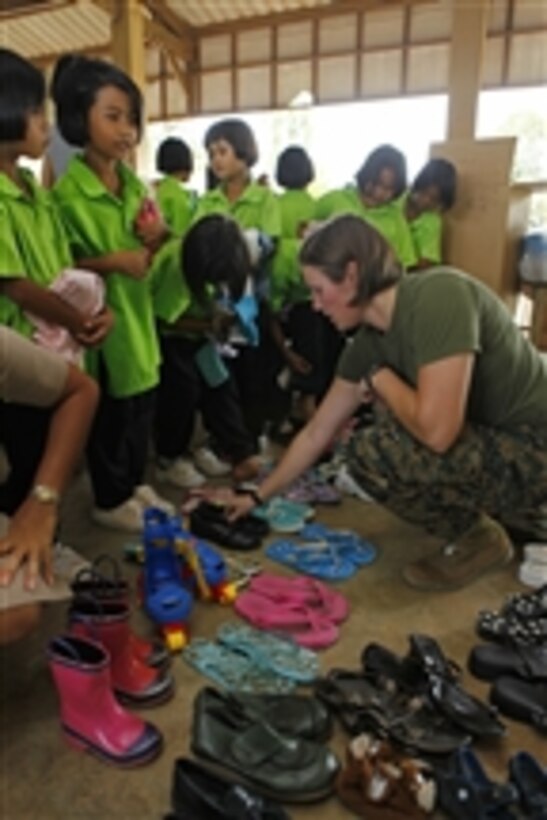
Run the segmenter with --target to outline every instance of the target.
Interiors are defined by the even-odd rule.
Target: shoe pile
[[[264,634],[246,625],[227,622],[218,629],[216,641],[195,639],[183,650],[182,657],[187,663],[225,690],[252,693],[271,693],[280,694],[290,692],[299,684],[309,684],[317,678],[319,673],[318,659],[314,652],[276,636]]]
[[[498,738],[504,734],[505,728],[498,719],[495,710],[465,691],[461,685],[459,668],[444,656],[439,646],[433,639],[423,635],[410,635],[410,651],[402,658],[380,645],[373,642],[365,647],[361,655],[362,669],[358,671],[334,669],[315,684],[315,692],[336,714],[347,731],[353,735],[368,731],[421,754],[434,755],[447,755],[472,738]]]
[[[510,596],[498,612],[484,611],[479,614],[477,628],[478,635],[489,642],[473,648],[469,658],[469,669],[477,677],[494,683],[490,692],[490,699],[502,713],[514,719],[533,725],[540,731],[547,733],[547,584],[534,591]]]
[[[518,752],[508,761],[509,777],[506,783],[493,782],[488,776],[475,752],[470,747],[462,747],[455,752],[445,767],[436,767],[435,775],[438,783],[438,804],[445,814],[454,820],[470,820],[470,818],[499,818],[499,820],[514,820],[518,817],[522,816],[540,820],[547,818],[547,772],[528,752]]]
[[[266,798],[277,802],[302,803],[317,801],[331,796],[339,765],[337,757],[323,744],[330,734],[331,727],[328,714],[321,703],[313,698],[300,696],[262,697],[243,697],[238,694],[228,694],[206,687],[198,695],[194,704],[194,717],[192,731],[192,752],[226,781],[241,785]],[[194,790],[194,802],[198,803],[197,811],[191,815],[193,820],[202,817],[212,820],[216,814],[205,814],[205,807],[214,800],[214,792],[209,796],[201,795],[198,801]],[[177,792],[174,803],[184,809],[187,788],[178,789],[175,770],[175,788]],[[225,814],[219,817],[281,817],[285,814]]]
[[[348,617],[349,607],[346,597],[332,590],[319,581],[304,577],[289,578],[268,573],[262,573],[249,581],[248,589],[236,599],[235,609],[237,613],[259,629],[285,635],[300,646],[315,650],[326,648],[336,642],[339,636],[339,625]]]

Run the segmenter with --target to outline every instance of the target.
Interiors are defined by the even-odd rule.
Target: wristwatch
[[[33,486],[30,494],[33,498],[41,503],[48,504],[58,504],[60,499],[60,495],[58,491],[48,485],[42,484],[37,484]]]

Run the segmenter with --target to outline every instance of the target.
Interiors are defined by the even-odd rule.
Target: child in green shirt
[[[207,214],[220,213],[232,216],[244,230],[255,229],[254,244],[258,263],[255,267],[253,290],[259,304],[258,320],[260,339],[258,346],[241,346],[237,358],[229,362],[239,390],[246,424],[257,442],[263,431],[270,412],[270,396],[275,372],[272,365],[272,315],[268,303],[270,283],[270,274],[267,258],[278,239],[281,229],[278,200],[273,192],[251,180],[251,169],[258,161],[258,149],[255,137],[250,127],[242,120],[229,118],[216,122],[207,131],[204,142],[209,156],[210,167],[218,184],[199,200],[195,221]]]
[[[43,73],[13,51],[0,48],[0,322],[30,339],[34,329],[26,314],[30,313],[37,319],[67,330],[74,342],[89,348],[102,342],[111,327],[112,317],[109,311],[103,310],[94,315],[68,303],[50,288],[63,270],[74,264],[60,217],[49,193],[40,187],[30,171],[21,167],[19,161],[22,156],[38,159],[42,157],[48,141],[48,127],[45,115],[46,88]],[[10,474],[0,493],[0,509],[10,515],[17,508],[30,490],[43,445],[48,423],[48,411],[38,408],[25,408],[7,403],[2,409],[2,433],[10,443],[10,451],[13,455]]]
[[[443,214],[453,206],[456,196],[457,173],[453,164],[445,159],[436,158],[428,161],[416,177],[410,189],[401,199],[402,210],[410,228],[415,248],[416,262],[411,269],[422,269],[440,264],[442,260],[442,240]]]
[[[156,156],[156,169],[165,175],[156,185],[156,198],[164,219],[173,233],[178,236],[182,236],[190,225],[197,202],[196,192],[183,186],[188,181],[193,171],[193,156],[189,147],[181,138],[169,137],[160,144]]]
[[[397,202],[405,189],[407,182],[405,157],[399,150],[390,145],[381,145],[369,154],[355,176],[356,184],[328,193],[317,201],[315,217],[319,220],[324,220],[334,215],[351,213],[361,217],[378,230],[388,242],[403,265],[408,268],[413,266],[416,260],[413,242],[409,227]]]
[[[144,508],[153,505],[171,511],[174,507],[158,497],[154,490],[143,482],[152,421],[155,389],[158,383],[160,356],[151,291],[154,280],[150,273],[153,254],[168,234],[162,219],[140,219],[147,196],[146,188],[124,162],[139,140],[142,129],[142,97],[138,88],[126,74],[105,61],[80,57],[64,73],[56,98],[58,123],[62,136],[70,143],[83,149],[82,155],[74,157],[53,190],[60,207],[73,252],[80,265],[104,276],[107,303],[115,314],[114,329],[90,364],[102,387],[101,399],[88,450],[88,462],[95,500],[94,520],[101,525],[133,532],[141,531]]]

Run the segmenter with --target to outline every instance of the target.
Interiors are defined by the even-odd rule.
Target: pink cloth
[[[94,316],[104,308],[105,289],[103,280],[96,274],[90,271],[79,269],[65,269],[50,286],[51,291],[84,314]],[[28,312],[26,317],[31,321],[35,328],[32,338],[34,342],[43,347],[56,352],[71,363],[80,365],[82,361],[82,347],[74,338],[68,330],[58,325],[54,325]]]

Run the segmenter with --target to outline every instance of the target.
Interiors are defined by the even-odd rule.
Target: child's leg
[[[238,392],[231,376],[216,389],[202,384],[202,396],[199,408],[201,410],[205,427],[219,447],[222,453],[227,455],[236,466],[257,454],[257,448],[254,440],[245,425]]]
[[[41,608],[40,604],[36,603],[12,607],[6,610],[0,611],[0,645],[11,643],[23,638],[38,625],[41,614]]]
[[[196,343],[177,337],[160,337],[163,359],[160,372],[160,383],[157,395],[154,430],[156,453],[158,458],[173,461],[187,452],[193,432],[196,412],[201,392],[201,378],[195,363]]]
[[[49,409],[37,408],[11,403],[0,402],[0,423],[2,439],[10,467],[10,471],[6,481],[0,487],[0,510],[10,515],[20,506],[31,488],[36,470],[41,458],[45,444],[51,413]]]

